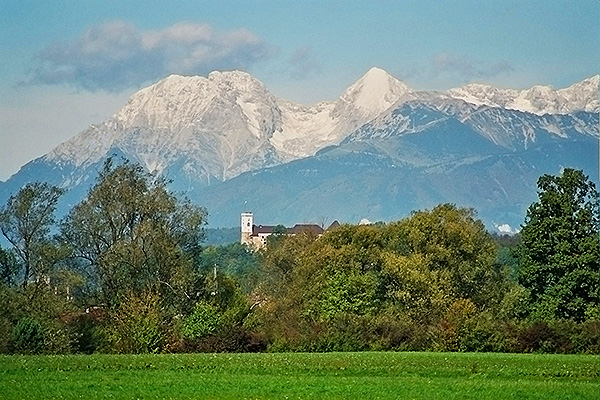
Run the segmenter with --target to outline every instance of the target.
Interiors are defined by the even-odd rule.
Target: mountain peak
[[[272,96],[261,82],[249,74],[241,71],[213,71],[206,76],[191,76],[171,75],[156,83],[133,94],[126,105],[115,116],[125,127],[140,126],[172,128],[176,125],[180,127],[186,124],[193,124],[215,100],[228,101],[234,104],[237,100],[244,101],[250,101],[249,99],[259,102],[265,100],[270,101]]]
[[[595,75],[578,82],[570,86],[563,89],[558,90],[558,93],[569,96],[568,95],[574,92],[584,93],[589,92],[588,95],[592,97],[596,97],[599,90],[600,79],[600,75]]]
[[[597,74],[585,79],[572,85],[565,89],[576,87],[587,86],[595,86],[597,90],[600,80],[600,75],[598,74]]]
[[[377,67],[371,67],[359,80],[371,79],[376,79],[380,80],[387,79],[390,77],[394,78],[393,77],[393,76],[389,74],[389,73],[382,69]]]
[[[364,90],[375,90],[381,93],[385,91],[401,89],[404,91],[412,91],[409,87],[401,81],[382,69],[377,67],[372,67],[350,88],[359,86]]]
[[[382,69],[373,67],[343,93],[340,99],[344,102],[349,103],[364,113],[374,116],[388,109],[404,95],[413,91],[408,86]]]
[[[258,84],[263,85],[260,81],[250,74],[246,72],[237,70],[232,70],[230,71],[213,71],[208,74],[208,80],[216,82],[229,82],[237,84],[242,84],[247,83]]]

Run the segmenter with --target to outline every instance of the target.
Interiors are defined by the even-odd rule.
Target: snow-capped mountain
[[[46,156],[47,161],[61,164],[71,163],[78,167],[90,165],[99,161],[116,149],[139,162],[150,171],[162,173],[172,164],[181,161],[184,172],[197,180],[226,179],[248,170],[271,165],[280,161],[269,141],[277,130],[281,130],[281,114],[275,98],[262,83],[244,72],[229,72],[212,72],[207,78],[196,77],[171,76],[134,94],[125,106],[107,121],[93,126],[58,147]]]
[[[205,78],[196,76],[186,77],[173,75],[134,94],[125,106],[107,121],[93,126],[56,148],[45,157],[46,161],[81,167],[94,164],[116,149],[145,166],[150,171],[162,173],[178,161],[187,175],[195,180],[227,179],[247,171],[311,155],[323,147],[338,143],[352,131],[387,109],[411,90],[404,84],[381,69],[373,68],[353,85],[335,102],[324,102],[309,107],[277,98],[258,80],[245,72],[213,72]]]
[[[598,114],[582,111],[564,115],[539,115],[515,110],[469,104],[461,100],[433,101],[421,98],[399,103],[348,136],[338,145],[323,149],[313,156],[276,166],[246,173],[215,186],[206,187],[193,195],[211,210],[213,221],[220,226],[234,226],[240,211],[253,209],[270,223],[292,224],[298,221],[342,220],[355,223],[364,217],[372,221],[389,221],[404,217],[414,210],[434,207],[443,202],[476,209],[489,229],[518,230],[524,219],[527,208],[536,198],[536,181],[543,174],[557,174],[567,167],[583,170],[594,182],[598,182]]]
[[[336,103],[333,111],[333,115],[341,119],[343,126],[343,131],[351,132],[386,111],[399,102],[408,100],[414,98],[414,91],[402,82],[380,69],[373,68],[354,84],[347,89]]]
[[[452,98],[420,96],[420,98],[400,103],[350,134],[344,141],[356,141],[410,134],[423,132],[438,124],[454,119],[467,126],[494,144],[510,150],[525,150],[545,135],[567,138],[579,135],[598,137],[597,114],[580,111],[570,114],[553,114],[533,115],[527,112],[506,108],[476,105]]]
[[[282,116],[282,130],[275,133],[271,142],[280,154],[287,160],[297,159],[313,155],[321,148],[340,143],[348,134],[387,110],[402,99],[409,99],[414,91],[402,82],[381,69],[372,67],[367,73],[345,91],[336,102],[321,102],[313,106],[306,106],[283,100],[278,101]]]
[[[216,225],[228,225],[255,195],[256,207],[270,207],[270,213],[281,218],[293,208],[297,220],[310,221],[315,211],[327,203],[331,213],[337,209],[346,214],[330,215],[343,221],[363,209],[373,213],[371,220],[397,217],[398,210],[431,206],[438,202],[453,202],[475,207],[491,222],[504,223],[508,220],[491,220],[494,215],[510,216],[512,226],[525,209],[527,200],[535,194],[535,179],[543,173],[557,173],[565,167],[583,168],[597,180],[598,96],[598,75],[556,91],[548,86],[535,86],[527,90],[500,89],[487,85],[473,84],[443,92],[416,91],[381,69],[372,68],[335,101],[305,106],[276,97],[258,80],[243,71],[213,72],[206,77],[173,75],[132,95],[127,104],[109,119],[85,130],[44,156],[29,163],[0,187],[0,205],[28,181],[41,180],[70,189],[63,201],[64,211],[78,202],[95,179],[101,164],[108,157],[115,154],[139,163],[149,171],[169,177],[175,190],[185,191],[201,204],[207,206]],[[315,195],[324,197],[315,202]]]
[[[174,165],[186,175],[188,180],[204,182],[229,179],[244,172],[270,166],[313,155],[322,148],[340,143],[364,124],[376,119],[381,123],[390,117],[389,112],[408,102],[424,101],[440,111],[479,126],[480,133],[498,144],[514,147],[515,141],[527,142],[536,130],[530,123],[514,120],[515,114],[507,120],[489,115],[507,109],[552,116],[537,122],[556,135],[564,136],[563,122],[557,122],[554,115],[585,111],[598,112],[598,75],[563,89],[555,90],[547,86],[535,86],[527,90],[499,89],[487,85],[473,84],[442,93],[418,92],[379,68],[372,68],[335,101],[306,106],[275,97],[261,82],[243,71],[213,72],[206,77],[173,75],[134,94],[123,108],[105,122],[92,126],[58,147],[43,158],[48,162],[80,169],[97,163],[112,152],[118,152],[140,163],[151,172],[165,173]],[[584,122],[575,120],[567,123],[579,131],[590,130]],[[482,115],[495,120],[493,124],[482,121]],[[406,126],[406,132],[419,128]]]
[[[446,93],[452,97],[477,105],[484,105],[510,109],[542,115],[547,114],[569,114],[577,111],[598,112],[600,108],[598,96],[599,74],[589,78],[563,89],[556,90],[550,86],[536,85],[526,90],[502,89],[483,84],[469,84],[460,88],[450,89]]]

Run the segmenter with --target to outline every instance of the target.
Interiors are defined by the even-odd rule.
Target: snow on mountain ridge
[[[340,143],[350,133],[389,109],[406,95],[413,92],[408,86],[381,69],[373,67],[345,91],[336,102],[324,102],[311,106],[305,106],[284,100],[279,101],[282,112],[283,123],[281,131],[276,132],[271,142],[280,153],[287,159],[295,159],[313,155],[322,148],[331,145]]]
[[[151,171],[162,172],[166,167],[182,157],[188,157],[205,171],[197,171],[199,175],[223,178],[234,176],[246,170],[267,164],[273,150],[268,142],[275,131],[280,129],[281,117],[275,98],[263,84],[247,73],[236,71],[226,72],[212,72],[207,78],[195,76],[189,77],[173,75],[132,95],[127,104],[112,117],[100,125],[93,126],[58,147],[46,156],[51,160],[70,161],[78,166],[95,162],[106,156],[109,150],[116,147],[135,157]]]
[[[445,93],[452,97],[464,100],[472,104],[506,108],[527,112],[539,115],[550,114],[569,114],[577,111],[598,112],[600,108],[598,97],[599,75],[596,75],[565,88],[557,90],[548,85],[535,85],[528,89],[521,90],[513,89],[501,89],[485,84],[473,83],[457,88],[447,90]]]
[[[284,158],[286,160],[291,160],[306,157],[312,155],[321,148],[331,143],[333,139],[329,136],[337,127],[339,120],[335,118],[331,115],[335,104],[331,102],[324,102],[311,106],[306,106],[280,99],[278,103],[281,110],[282,120],[282,126],[281,130],[275,132],[270,142]]]
[[[596,75],[576,83],[566,88],[558,90],[558,92],[570,105],[572,110],[579,110],[592,112],[596,112],[600,111],[599,91],[600,75]]]
[[[270,103],[274,103],[274,98],[262,83],[246,73],[237,71],[223,72],[210,72],[207,78],[196,76],[185,77],[176,75],[172,75],[157,83],[134,94],[130,99],[127,105],[116,114],[115,118],[122,122],[125,128],[136,126],[144,126],[160,129],[166,128],[178,130],[190,126],[197,122],[212,104],[219,99],[223,98],[244,108],[252,100],[264,100]],[[256,125],[255,116],[252,112],[247,117]]]
[[[172,75],[133,94],[126,105],[105,122],[92,126],[46,155],[45,159],[59,163],[69,163],[77,166],[90,165],[104,158],[111,149],[117,149],[139,161],[150,171],[162,172],[176,163],[183,163],[182,170],[195,179],[227,179],[247,171],[313,155],[322,148],[340,143],[360,127],[412,101],[427,102],[446,114],[450,114],[462,121],[472,116],[480,106],[510,108],[540,114],[549,113],[567,113],[571,110],[598,110],[598,75],[563,89],[555,90],[547,86],[535,86],[527,90],[501,89],[481,84],[472,84],[443,93],[415,91],[380,68],[372,68],[344,92],[337,101],[306,106],[274,97],[262,83],[248,73],[238,71],[212,72],[206,77]],[[547,131],[562,136],[561,131],[549,122]],[[487,135],[499,142],[503,140],[496,133]],[[402,124],[411,122],[397,120]]]

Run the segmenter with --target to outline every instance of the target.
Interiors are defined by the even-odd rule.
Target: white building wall
[[[241,244],[251,245],[252,243],[251,234],[252,236],[253,218],[253,213],[249,212],[245,212],[241,214]]]

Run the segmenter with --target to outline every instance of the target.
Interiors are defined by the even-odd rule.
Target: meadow
[[[289,353],[114,355],[0,356],[0,395],[2,399],[191,399],[412,399],[597,399],[600,394],[600,356],[586,355],[463,353],[364,352],[360,353]]]

